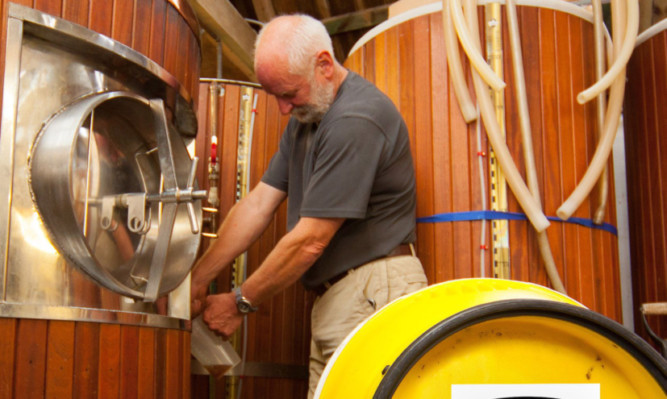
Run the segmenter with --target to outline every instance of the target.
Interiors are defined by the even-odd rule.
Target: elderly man
[[[426,277],[411,245],[415,238],[415,179],[406,125],[391,101],[366,80],[342,67],[334,58],[331,42],[324,25],[305,14],[277,17],[263,28],[256,41],[255,70],[259,81],[267,92],[276,98],[281,112],[292,116],[283,134],[280,145],[260,183],[229,212],[218,233],[219,238],[198,262],[192,275],[193,308],[197,309],[208,284],[227,265],[254,242],[268,225],[280,203],[288,197],[288,231],[256,271],[234,292],[208,296],[205,301],[204,320],[210,328],[224,336],[229,336],[238,328],[247,313],[300,278],[305,288],[318,293],[312,312],[312,330],[309,395],[312,396],[324,367],[338,345],[356,325],[389,301],[426,286]]]

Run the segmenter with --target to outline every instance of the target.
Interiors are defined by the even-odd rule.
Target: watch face
[[[240,313],[249,313],[253,311],[253,309],[251,305],[245,301],[241,300],[242,301],[237,302],[237,307]]]

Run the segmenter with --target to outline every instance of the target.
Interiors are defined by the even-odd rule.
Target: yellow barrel
[[[493,279],[463,279],[435,285],[391,303],[359,326],[338,349],[326,369],[317,392],[319,398],[502,398],[535,397],[562,398],[664,398],[667,391],[666,374],[667,362],[644,341],[617,323],[552,290],[530,283]]]

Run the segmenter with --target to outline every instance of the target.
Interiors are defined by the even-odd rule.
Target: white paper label
[[[451,385],[451,398],[454,399],[600,399],[600,384],[465,384]]]

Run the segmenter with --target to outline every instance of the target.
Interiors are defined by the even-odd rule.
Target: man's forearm
[[[268,203],[263,205],[259,202],[257,197],[268,190],[265,186],[259,186],[260,193],[255,192],[232,207],[218,231],[218,236],[216,240],[194,266],[192,277],[192,288],[198,290],[207,285],[228,265],[238,256],[245,251],[250,245],[256,241],[271,221],[275,209],[283,199],[277,191],[271,191],[269,197],[274,196]]]
[[[258,270],[253,273],[242,286],[242,294],[249,298],[254,305],[262,303],[295,282],[312,266],[322,253],[335,233],[342,223],[344,219],[319,219],[303,218],[292,231],[285,235],[267,257]]]

